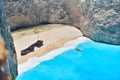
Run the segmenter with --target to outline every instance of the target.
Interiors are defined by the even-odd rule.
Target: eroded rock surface
[[[81,29],[84,34],[85,35],[89,37],[94,40],[102,42],[110,43],[115,44],[119,44],[120,46],[120,0],[86,0],[82,2],[81,1],[82,10],[84,18],[84,27],[81,28]]]
[[[11,75],[12,80],[15,80],[15,78],[17,75],[17,61],[15,49],[13,43],[12,37],[10,31],[10,29],[8,25],[7,19],[4,8],[3,1],[4,0],[0,0],[0,36],[2,36],[6,44],[7,45],[5,45],[7,49],[9,52],[9,58],[7,62],[3,67],[4,67],[4,72],[8,74],[10,77]]]
[[[80,28],[84,35],[96,41],[98,41],[108,43],[116,44],[120,45],[120,0],[13,0],[5,0],[6,8],[9,19],[9,24],[10,22],[11,29],[16,29],[23,27],[27,27],[31,25],[36,25],[50,23],[57,23],[68,24],[73,25],[79,28]]]

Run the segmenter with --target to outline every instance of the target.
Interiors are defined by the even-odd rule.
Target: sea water
[[[18,76],[16,80],[120,80],[120,46],[111,45],[107,44],[100,43],[89,40],[89,41],[82,43],[78,45],[74,48],[63,52],[63,53],[50,60],[45,61],[41,63],[32,69]],[[76,50],[76,48],[80,48],[80,50]]]

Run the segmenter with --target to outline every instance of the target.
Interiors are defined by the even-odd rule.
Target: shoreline
[[[47,60],[51,59],[65,51],[70,49],[74,47],[80,43],[84,42],[89,39],[85,37],[84,37],[81,31],[74,27],[66,25],[61,25],[57,26],[56,23],[54,27],[54,25],[50,25],[53,27],[49,29],[48,29],[49,27],[45,29],[43,27],[41,30],[39,26],[39,30],[37,30],[38,28],[29,29],[28,33],[24,33],[28,30],[22,31],[24,32],[20,31],[19,31],[14,33],[14,42],[17,54],[18,66],[18,71],[19,75],[34,67],[39,64],[39,63],[44,61]],[[34,52],[31,52],[26,55],[22,56],[20,54],[21,50],[25,49],[26,48],[30,45],[36,42],[38,37],[41,39],[39,40],[43,40],[43,46],[39,48],[35,48]],[[35,31],[44,30],[39,32],[38,33],[34,32],[35,29]],[[27,34],[32,33],[29,35]],[[56,26],[58,27],[55,27]],[[31,31],[33,32],[30,32]]]
[[[67,42],[78,38],[79,37],[75,37],[73,38],[65,39],[55,42],[54,43],[47,46],[43,47],[38,50],[34,51],[36,52],[32,52],[29,54],[26,55],[28,56],[24,56],[19,59],[18,60],[18,64],[21,64],[27,61],[29,58],[34,57],[39,57],[45,55],[51,51],[56,49],[59,48],[63,47],[63,45]],[[33,56],[33,54],[34,54],[34,55]]]
[[[18,73],[19,75],[33,68],[42,62],[48,60],[55,58],[54,57],[59,55],[63,53],[62,52],[66,51],[67,50],[75,48],[78,44],[83,43],[91,39],[81,36],[83,37],[80,37],[76,39],[66,42],[63,46],[63,47],[58,48],[49,52],[42,56],[38,57],[34,56],[36,57],[32,57],[30,58],[25,62],[23,63],[18,65]]]

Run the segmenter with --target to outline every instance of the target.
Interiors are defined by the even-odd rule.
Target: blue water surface
[[[100,43],[95,42],[91,41],[89,41],[78,45],[77,47],[81,48],[81,51],[77,51],[75,48],[64,52],[60,55],[51,60],[45,61],[39,64],[39,65],[32,69],[26,72],[19,76],[18,76],[16,80],[120,80],[120,46],[111,45]]]

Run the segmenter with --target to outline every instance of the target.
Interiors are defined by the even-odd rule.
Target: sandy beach
[[[67,25],[51,25],[54,26],[58,26],[60,27],[55,27],[48,29],[45,30],[37,33],[34,33],[30,32],[30,31],[28,32],[33,34],[27,35],[25,35],[21,37],[16,39],[14,37],[14,42],[17,54],[18,61],[18,65],[19,64],[26,62],[29,58],[35,57],[39,57],[44,55],[52,50],[62,47],[64,44],[65,43],[71,40],[73,40],[83,35],[82,34],[80,31],[81,30],[79,30],[74,27]],[[21,50],[25,49],[26,48],[38,40],[38,39],[43,40],[43,44],[45,44],[40,48],[35,48],[35,51],[28,54],[24,56],[21,56],[20,54]],[[15,33],[15,35],[16,33],[18,37],[19,35],[18,33],[22,33],[21,32]]]
[[[75,49],[78,44],[83,43],[89,40],[91,40],[83,36],[76,39],[72,40],[71,40],[65,43],[63,46],[56,49],[50,51],[44,55],[42,56],[36,57],[38,56],[32,57],[30,57],[27,61],[23,63],[18,65],[18,74],[20,75],[25,72],[33,68],[43,62],[46,61],[53,59],[57,56],[61,54],[65,51],[72,49]]]

